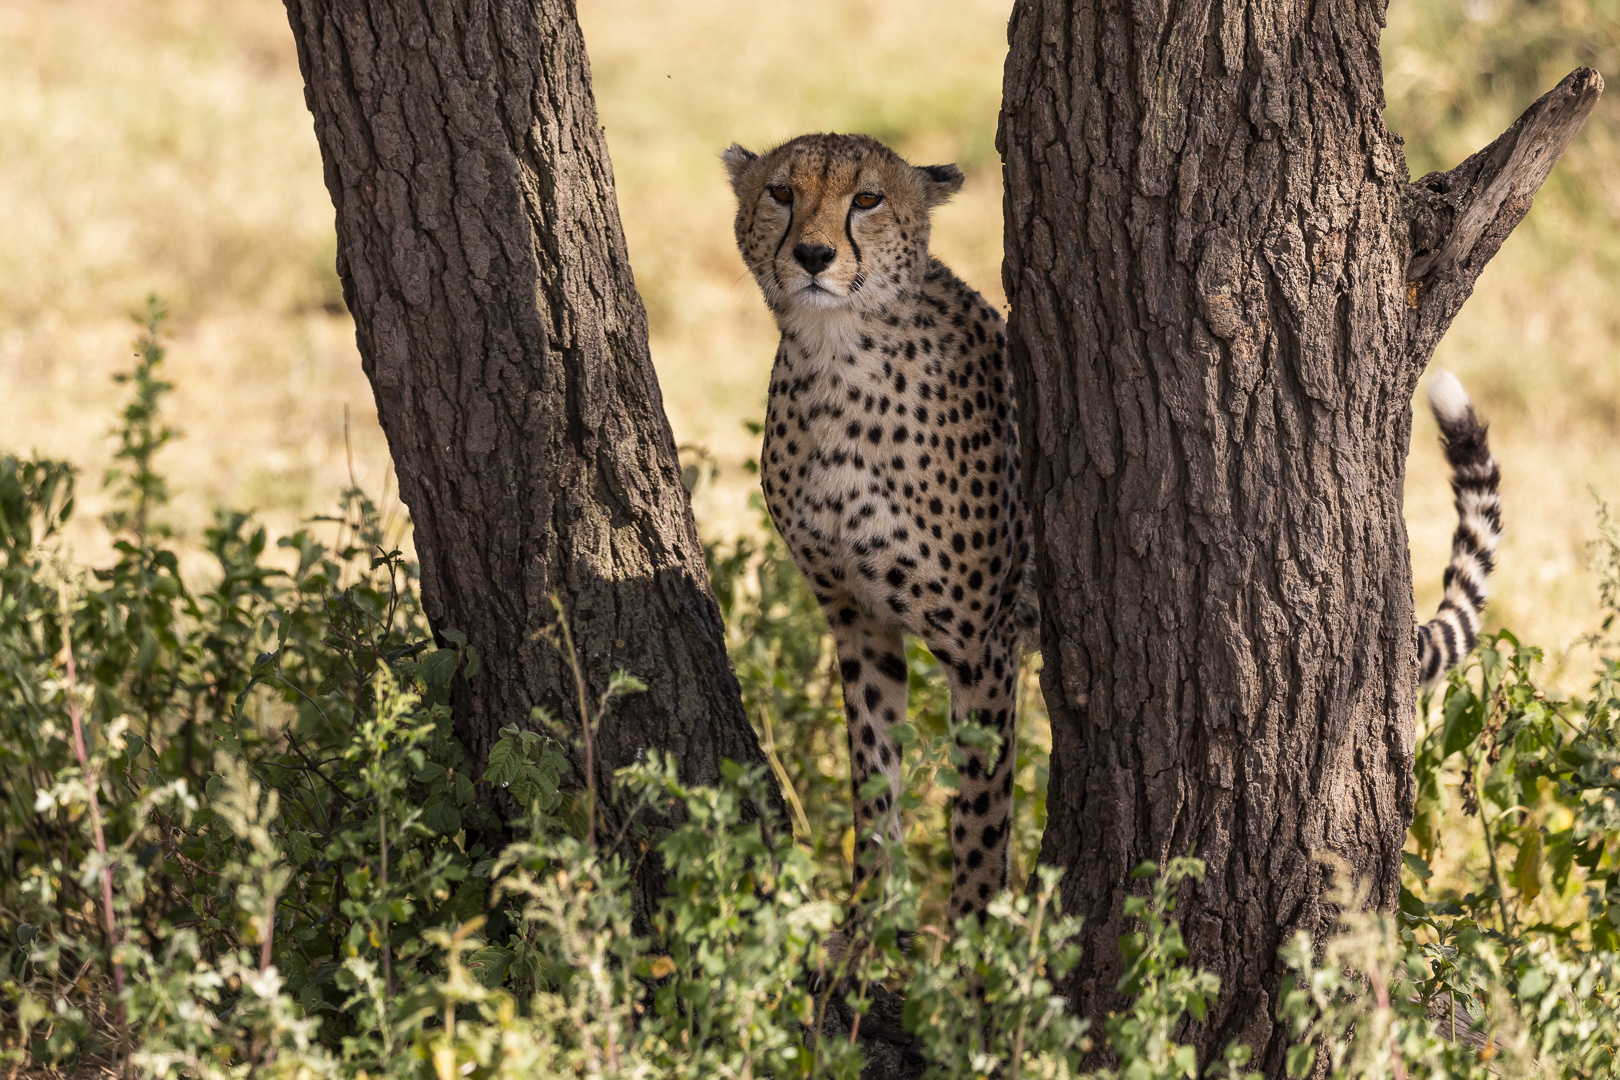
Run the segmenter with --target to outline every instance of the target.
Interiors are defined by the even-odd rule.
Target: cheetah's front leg
[[[952,813],[952,887],[947,911],[952,920],[977,912],[982,914],[990,897],[1007,887],[1008,855],[1013,780],[1016,758],[1016,686],[1018,658],[1016,647],[990,641],[976,663],[960,662],[949,667],[953,718],[959,723],[970,719],[1000,736],[999,750],[964,746],[965,760],[958,769],[960,788]]]
[[[854,878],[857,893],[871,871],[881,871],[890,861],[880,856],[869,869],[865,856],[873,847],[875,834],[898,843],[902,838],[899,811],[901,784],[901,747],[892,739],[891,728],[906,719],[908,691],[902,632],[845,608],[827,612],[836,644],[846,710],[855,830],[857,839]],[[887,790],[871,799],[861,797],[866,780],[879,772],[890,780]]]

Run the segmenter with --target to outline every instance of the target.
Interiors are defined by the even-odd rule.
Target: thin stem
[[[296,755],[304,762],[307,771],[322,779],[340,799],[352,805],[354,801],[350,796],[319,768],[317,763],[311,762],[298,742],[296,735],[289,730],[287,734],[289,744]]]
[[[806,814],[795,789],[776,751],[769,710],[762,705],[758,710],[764,735],[763,748],[769,762],[779,781],[782,791],[792,810],[795,830],[799,837],[806,842],[813,842],[813,833]]]
[[[379,797],[379,826],[381,846],[381,864],[380,883],[385,906],[381,921],[382,925],[381,943],[384,972],[384,997],[385,1003],[391,990],[391,951],[388,936],[388,921],[386,908],[388,887],[388,848],[386,836],[386,806]]]
[[[265,919],[265,927],[261,949],[261,973],[266,972],[271,965],[273,940],[277,898],[273,893],[269,899],[269,907]]]
[[[123,999],[124,975],[122,964],[117,958],[118,938],[114,908],[112,866],[106,860],[107,852],[97,793],[99,777],[91,770],[84,736],[82,706],[77,688],[76,665],[71,639],[72,626],[70,606],[65,585],[58,589],[62,623],[63,653],[66,674],[68,706],[73,736],[73,749],[85,778],[95,848],[104,861],[102,877],[102,901],[109,952],[113,973],[115,989],[119,999],[118,1010],[121,1043],[125,1042],[127,1033]]]
[[[1475,769],[1478,777],[1480,816],[1485,836],[1491,876],[1496,889],[1498,907],[1504,934],[1516,938],[1516,932],[1506,904],[1505,887],[1496,855],[1496,843],[1493,826],[1486,809],[1486,797],[1483,789],[1485,772],[1485,754],[1482,748],[1476,760]]]
[[[581,723],[584,736],[585,776],[587,791],[587,812],[588,816],[587,843],[590,848],[595,848],[595,793],[592,731],[586,687],[581,664],[575,650],[569,626],[559,597],[554,593],[551,598],[558,615],[558,623],[564,657],[574,676],[579,704]]]
[[[1391,1001],[1382,971],[1375,966],[1373,971],[1369,973],[1377,1006],[1386,1016],[1390,1015]],[[1401,1055],[1392,1022],[1388,1040],[1388,1047],[1391,1055],[1393,1074],[1396,1080],[1406,1080],[1407,1076],[1404,1061]]]
[[[1012,1069],[1009,1080],[1020,1080],[1021,1072],[1023,1044],[1028,1021],[1028,1008],[1026,1005],[1021,1014],[1011,1053],[1011,1065]],[[1036,908],[1030,931],[1030,954],[1033,958],[1038,953],[1039,939],[1049,893],[1043,891],[1037,895]],[[1022,983],[1021,990],[1026,997],[1032,992],[1036,966],[1032,963],[1026,970]]]

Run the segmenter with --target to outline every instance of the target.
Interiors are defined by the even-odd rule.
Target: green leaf
[[[1309,1044],[1299,1044],[1289,1049],[1286,1055],[1285,1064],[1288,1075],[1297,1078],[1303,1078],[1310,1073],[1315,1062],[1316,1048]]]
[[[304,865],[313,857],[315,849],[310,837],[306,833],[299,831],[287,833],[285,844],[287,857],[296,865]]]
[[[457,629],[451,628],[445,628],[440,631],[440,635],[445,639],[460,647],[464,648],[468,645],[468,640],[465,634]]]
[[[455,802],[448,794],[440,793],[431,797],[424,808],[423,821],[429,828],[442,835],[452,835],[460,830],[462,823],[460,812]]]
[[[418,664],[417,675],[425,686],[439,686],[448,684],[456,666],[457,654],[454,649],[438,649],[426,655]]]
[[[1533,901],[1541,891],[1540,875],[1543,863],[1543,839],[1539,828],[1532,824],[1527,826],[1520,840],[1519,852],[1514,865],[1514,877],[1521,894],[1521,901],[1527,904]]]
[[[1419,917],[1427,913],[1427,907],[1422,899],[1414,893],[1403,886],[1400,890],[1398,905],[1400,911],[1412,917]]]
[[[891,790],[891,785],[888,777],[881,773],[874,773],[862,784],[859,790],[859,797],[863,800],[870,801],[875,799]]]
[[[1549,985],[1550,981],[1546,972],[1541,967],[1531,967],[1520,980],[1518,988],[1518,995],[1521,1000],[1534,999],[1543,993]]]
[[[1448,696],[1445,705],[1441,755],[1445,758],[1470,746],[1483,729],[1485,718],[1484,704],[1466,685]]]
[[[471,952],[467,958],[467,968],[485,988],[494,989],[502,984],[507,969],[512,963],[516,955],[514,951],[496,946],[487,946]]]
[[[476,647],[470,645],[465,648],[465,666],[463,674],[465,678],[470,679],[474,677],[481,668],[481,658]]]
[[[1545,858],[1552,871],[1552,878],[1555,888],[1562,892],[1572,893],[1578,882],[1571,881],[1571,873],[1576,852],[1570,833],[1557,834],[1547,845]]]
[[[519,740],[510,737],[499,739],[489,752],[488,763],[482,781],[496,786],[505,787],[522,775],[522,770],[526,762]]]
[[[647,684],[638,678],[622,670],[616,670],[611,674],[608,690],[608,696],[613,697],[642,692],[647,689]]]

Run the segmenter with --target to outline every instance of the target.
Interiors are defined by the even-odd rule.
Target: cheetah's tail
[[[1436,685],[1448,670],[1460,663],[1476,643],[1501,529],[1498,469],[1487,444],[1487,427],[1477,417],[1462,384],[1448,370],[1436,368],[1428,386],[1428,401],[1440,427],[1445,454],[1452,468],[1452,482],[1458,519],[1450,560],[1444,576],[1445,594],[1435,618],[1418,629],[1419,683],[1425,691]]]

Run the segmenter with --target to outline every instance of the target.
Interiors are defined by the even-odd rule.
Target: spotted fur
[[[1014,760],[1016,684],[1023,640],[1035,624],[1035,593],[1030,581],[1030,526],[1019,488],[1019,450],[1003,318],[929,253],[930,211],[959,189],[963,175],[954,165],[914,167],[876,140],[856,135],[807,135],[760,156],[733,145],[724,155],[738,199],[737,244],[783,332],[770,382],[761,476],[767,507],[824,610],[836,642],[846,707],[855,813],[862,844],[856,880],[888,861],[873,838],[900,842],[901,749],[890,733],[906,716],[908,690],[903,634],[921,637],[948,672],[954,717],[976,720],[1000,734],[1000,752],[968,748],[952,813],[952,917],[983,911],[988,898],[1006,885]],[[870,800],[860,796],[867,779],[881,773],[889,789]]]
[[[1499,472],[1488,447],[1486,425],[1479,421],[1460,382],[1448,371],[1436,368],[1428,388],[1429,403],[1439,425],[1447,459],[1453,471],[1452,483],[1458,520],[1449,563],[1444,576],[1445,593],[1435,618],[1418,628],[1419,681],[1424,690],[1434,687],[1452,667],[1460,663],[1477,642],[1500,530]]]

